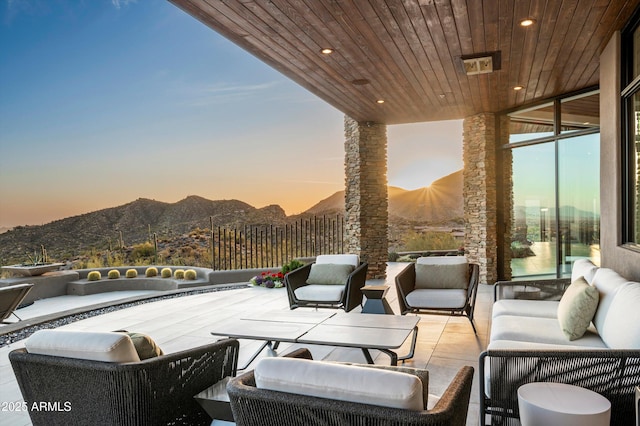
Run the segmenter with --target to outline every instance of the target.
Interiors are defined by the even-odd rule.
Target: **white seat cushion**
[[[590,327],[581,338],[571,341],[569,341],[563,333],[558,320],[554,318],[543,318],[504,315],[494,318],[492,321],[490,341],[501,340],[523,341],[527,342],[549,344],[583,346],[594,348],[606,348],[605,344],[592,326]]]
[[[293,292],[298,300],[324,302],[337,302],[341,300],[346,286],[334,285],[313,284],[307,285],[298,288]]]
[[[95,332],[60,330],[39,330],[29,337],[25,343],[25,348],[29,353],[64,357],[98,361],[123,363],[140,361],[132,341],[128,335],[115,332]]]
[[[503,315],[509,315],[531,317],[552,318],[556,318],[559,301],[535,300],[503,299],[494,303],[492,315],[493,318]]]
[[[407,304],[411,307],[420,308],[445,309],[455,309],[464,307],[467,299],[467,291],[460,289],[416,289],[409,293],[406,297]]]
[[[337,254],[333,255],[317,255],[315,263],[318,264],[348,264],[354,266],[354,268],[359,266],[359,256],[354,254]]]
[[[257,364],[254,373],[257,388],[337,400],[417,411],[424,410],[423,388],[422,382],[418,377],[406,373],[349,365],[345,365],[293,358],[263,358]]]

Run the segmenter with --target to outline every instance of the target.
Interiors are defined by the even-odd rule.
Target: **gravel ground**
[[[36,331],[42,329],[51,329],[96,316],[128,308],[142,304],[150,303],[162,300],[220,291],[224,291],[242,288],[246,288],[246,284],[241,285],[234,285],[217,287],[213,288],[188,291],[167,295],[162,295],[137,301],[118,304],[103,308],[91,310],[76,314],[64,316],[51,321],[44,322],[36,325],[26,327],[17,331],[0,335],[0,348],[10,344],[27,338]]]

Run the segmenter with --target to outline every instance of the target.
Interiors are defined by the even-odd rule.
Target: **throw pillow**
[[[563,295],[559,303],[557,314],[559,323],[563,333],[568,340],[572,341],[578,339],[583,336],[592,320],[597,309],[599,298],[599,291],[594,287],[589,285],[584,277],[580,277],[572,282]]]
[[[129,332],[125,330],[119,330],[116,332],[120,332],[128,335],[132,341],[139,358],[143,360],[159,356],[164,355],[162,350],[155,342],[152,338],[145,334],[141,333],[133,332]]]
[[[350,274],[354,271],[354,267],[352,265],[344,264],[312,264],[310,272],[306,282],[308,284],[340,285],[345,285],[348,279]]]
[[[467,289],[469,284],[469,269],[468,264],[464,263],[458,264],[415,264],[416,282],[415,289]]]

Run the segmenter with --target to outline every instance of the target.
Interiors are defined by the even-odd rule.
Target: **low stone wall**
[[[0,280],[0,287],[4,287],[17,284],[28,283],[35,284],[22,303],[30,303],[42,299],[67,295],[67,286],[69,282],[80,279],[78,271],[56,271],[46,273],[42,275],[33,277],[21,277],[9,278]]]

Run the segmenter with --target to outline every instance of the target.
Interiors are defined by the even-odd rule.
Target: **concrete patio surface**
[[[165,352],[169,353],[201,345],[216,339],[210,333],[217,322],[240,316],[248,311],[259,312],[274,310],[289,310],[286,289],[270,289],[248,286],[244,288],[186,296],[143,304],[78,321],[61,327],[68,330],[111,331],[121,329],[145,333],[151,336]],[[404,364],[429,370],[429,394],[441,395],[460,367],[467,364],[476,368],[467,425],[477,425],[479,421],[478,373],[477,368],[478,356],[486,347],[489,335],[492,298],[492,286],[480,285],[477,298],[475,321],[478,332],[476,337],[467,318],[432,315],[420,315],[419,332],[415,357]],[[25,319],[90,305],[161,292],[114,292],[87,296],[67,296],[39,301],[28,307],[19,310],[18,315]],[[9,351],[25,346],[23,339],[0,348],[0,403],[22,401],[22,397],[8,359]],[[365,362],[361,350],[311,345],[310,349],[315,359],[357,362]],[[399,312],[394,285],[394,276],[407,265],[403,263],[389,263],[386,280],[368,280],[368,285],[385,284],[392,286],[386,297],[395,312]],[[31,425],[28,413],[3,411],[0,414],[0,425]],[[255,341],[241,340],[239,365],[244,365],[261,343]],[[389,364],[389,357],[377,351],[371,351],[376,364]],[[278,350],[278,354],[285,354],[301,345],[283,343]],[[408,353],[409,339],[397,353],[402,354]],[[270,356],[265,350],[260,356]],[[357,314],[359,308],[349,314]],[[305,311],[313,308],[298,308]]]

